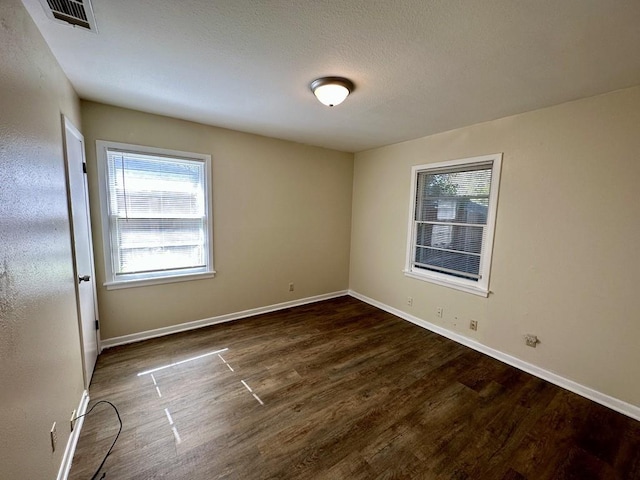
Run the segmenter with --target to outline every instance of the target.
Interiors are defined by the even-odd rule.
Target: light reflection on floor
[[[159,382],[154,374],[165,370],[183,365],[192,362],[216,355],[225,366],[233,373],[237,375],[235,369],[224,358],[221,353],[230,351],[227,347],[200,355],[192,357],[169,364],[144,371],[137,374],[138,377],[149,376],[159,398],[163,398],[160,388]],[[179,444],[183,441],[168,407],[164,407],[164,412],[175,440],[175,444]],[[257,395],[245,380],[242,378],[239,382],[252,396],[261,406],[265,405],[261,398]]]
[[[153,373],[173,367],[186,363],[190,362],[213,355],[215,355],[229,350],[228,348],[224,348],[210,352],[200,355],[192,357],[176,362],[163,366],[141,372],[137,374],[138,377]]]

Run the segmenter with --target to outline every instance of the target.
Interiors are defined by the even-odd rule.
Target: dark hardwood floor
[[[107,350],[100,356],[90,390],[91,404],[106,398],[118,407],[125,428],[105,466],[108,479],[570,479],[640,479],[640,423],[347,296],[340,298]],[[110,445],[118,427],[115,412],[101,404],[85,420],[69,479],[89,479]]]

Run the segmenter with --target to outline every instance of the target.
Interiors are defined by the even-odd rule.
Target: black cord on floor
[[[115,445],[122,430],[123,424],[118,410],[116,406],[112,403],[106,400],[100,400],[93,405],[86,413],[75,418],[76,420],[90,414],[94,409],[97,406],[104,403],[109,405],[115,410],[119,423],[119,430],[110,447],[103,459],[100,465],[94,474],[91,478],[91,480],[95,480],[98,475],[102,469],[108,457],[111,453]],[[104,472],[100,479],[101,480],[105,478],[107,472]]]

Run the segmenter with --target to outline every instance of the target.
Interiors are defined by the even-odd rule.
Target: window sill
[[[201,273],[181,275],[143,279],[107,282],[103,284],[108,290],[112,290],[119,289],[149,286],[164,284],[191,281],[205,279],[215,277],[215,271]]]
[[[464,284],[452,281],[436,278],[408,270],[403,270],[404,275],[408,277],[423,281],[458,290],[486,298],[489,294],[489,290],[477,286]]]

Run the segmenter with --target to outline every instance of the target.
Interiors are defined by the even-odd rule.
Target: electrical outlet
[[[413,304],[413,298],[409,296],[408,298],[407,296],[407,304],[408,306],[412,306]]]
[[[50,432],[50,436],[52,452],[55,452],[56,447],[57,439],[56,422],[54,422]]]
[[[75,427],[76,417],[76,410],[73,410],[70,419],[70,430],[72,433]]]
[[[442,318],[443,316],[443,307],[437,307],[437,309],[436,313],[438,318]]]
[[[294,290],[294,283],[292,282],[290,283],[289,284],[289,292],[293,292]]]
[[[476,320],[470,320],[469,328],[472,330],[477,331],[478,327],[478,321]]]
[[[536,335],[529,334],[525,334],[525,342],[527,346],[535,348],[540,341]]]

